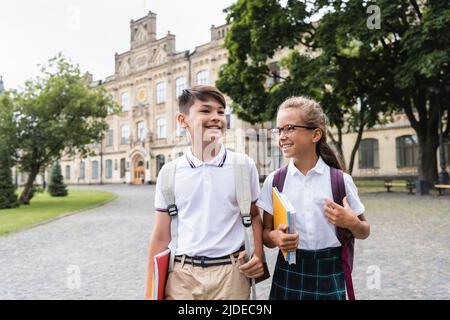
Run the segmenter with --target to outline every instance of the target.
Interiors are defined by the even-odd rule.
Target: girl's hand
[[[344,207],[343,207],[332,201],[328,199],[325,199],[324,204],[324,211],[327,218],[330,223],[337,226],[341,228],[351,229],[357,224],[359,223],[359,219],[358,219],[349,205],[346,196],[343,200]]]
[[[287,233],[288,229],[288,225],[283,225],[279,224],[278,229],[274,231],[276,234],[275,238],[276,240],[276,244],[281,250],[286,251],[294,251],[297,249],[299,240],[299,235],[296,231],[294,234],[289,234]]]

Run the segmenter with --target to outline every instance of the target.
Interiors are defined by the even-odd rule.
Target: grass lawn
[[[0,210],[0,235],[20,230],[66,214],[84,210],[101,205],[116,198],[116,194],[102,191],[73,190],[69,189],[69,195],[66,197],[51,197],[47,192],[43,193],[36,193],[30,205],[23,205],[14,209],[6,209]]]

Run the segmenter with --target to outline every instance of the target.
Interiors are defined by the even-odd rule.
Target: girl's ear
[[[320,128],[317,128],[314,130],[313,141],[315,143],[319,142],[322,137],[324,133],[323,132]]]
[[[188,123],[186,123],[186,115],[182,113],[180,113],[177,115],[177,119],[178,123],[182,126],[181,127],[185,128],[185,129],[189,127]]]

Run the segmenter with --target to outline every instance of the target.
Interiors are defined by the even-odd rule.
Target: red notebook
[[[165,288],[167,280],[169,264],[170,260],[170,249],[166,249],[166,250],[154,256],[153,260],[152,291],[152,300],[164,300],[165,292]]]

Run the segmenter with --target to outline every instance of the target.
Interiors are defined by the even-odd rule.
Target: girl
[[[277,116],[277,128],[272,130],[278,135],[278,145],[285,157],[291,158],[288,165],[272,173],[266,179],[257,206],[264,210],[263,222],[264,226],[263,237],[265,245],[272,248],[276,246],[284,250],[296,250],[296,263],[291,265],[286,262],[280,250],[276,264],[269,299],[331,299],[342,300],[346,298],[346,286],[350,300],[354,298],[351,280],[351,269],[353,254],[353,238],[364,239],[369,236],[370,227],[363,215],[365,209],[358,196],[357,189],[350,175],[335,169],[341,169],[338,159],[326,141],[326,117],[318,102],[302,97],[292,97],[281,104]],[[274,229],[273,222],[272,186],[276,186],[285,194],[296,210],[295,226],[297,233],[287,235],[287,226],[281,225]]]

